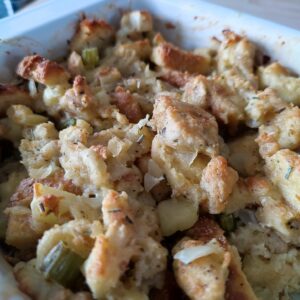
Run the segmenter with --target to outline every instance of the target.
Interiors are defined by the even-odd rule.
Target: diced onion
[[[175,259],[179,260],[185,264],[188,264],[193,261],[199,258],[203,257],[216,253],[216,254],[223,253],[224,251],[222,247],[221,247],[216,239],[212,239],[211,241],[206,244],[192,247],[181,250],[174,255],[174,259]]]
[[[31,94],[29,95],[33,97],[37,95],[37,89],[36,84],[34,80],[30,79],[28,83],[28,88],[30,93]]]
[[[163,172],[161,168],[159,166],[153,159],[149,159],[148,164],[148,173],[155,177],[159,177],[158,178],[163,176]]]
[[[159,177],[155,177],[151,175],[148,173],[146,173],[144,177],[144,185],[146,192],[148,192],[155,186],[165,178],[163,176]]]
[[[177,152],[177,155],[189,166],[191,166],[194,161],[197,157],[198,156],[198,152],[197,151],[195,152]]]
[[[256,219],[255,212],[249,209],[240,209],[236,214],[239,219],[245,224],[251,223],[258,224],[257,217]]]

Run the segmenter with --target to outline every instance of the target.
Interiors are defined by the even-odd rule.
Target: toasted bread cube
[[[42,84],[50,86],[59,85],[67,85],[68,83],[69,75],[67,71],[61,66],[57,63],[49,60],[38,55],[30,55],[32,56],[27,56],[23,58],[23,59],[19,64],[16,71],[18,75],[26,79],[32,79]]]
[[[260,153],[263,157],[270,156],[280,149],[288,149],[292,150],[300,148],[300,109],[297,107],[289,107],[280,112],[268,123],[259,127],[259,134],[257,140],[256,140],[259,145],[259,149]]]
[[[8,223],[6,233],[6,243],[19,249],[25,249],[34,248],[40,235],[40,234],[35,231],[32,226],[32,218],[30,209],[22,206],[15,206],[8,209],[7,212],[9,215]]]
[[[114,31],[112,27],[107,23],[103,20],[95,20],[83,19],[79,24],[76,32],[71,41],[70,47],[72,51],[76,51],[80,54],[83,49],[91,47],[96,47],[100,50],[109,44],[113,40],[114,36]]]
[[[160,136],[167,145],[180,151],[197,152],[205,154],[209,156],[215,156],[219,150],[218,126],[214,117],[199,107],[186,103],[173,100],[171,96],[164,95],[157,97],[154,107],[152,123]]]
[[[300,155],[288,149],[278,150],[272,157],[267,157],[266,160],[265,171],[270,180],[278,187],[285,199],[289,204],[292,207],[298,212],[300,211],[300,187],[299,183],[300,177]]]
[[[185,51],[175,46],[170,43],[161,43],[154,47],[152,51],[151,60],[157,65],[161,67],[167,68],[184,72],[186,71],[192,74],[208,74],[210,70],[210,60],[203,56],[194,54],[191,52]]]
[[[2,117],[5,115],[6,111],[10,106],[11,105],[20,104],[30,106],[32,106],[33,102],[33,101],[29,93],[25,90],[13,85],[8,85],[0,84],[0,116]]]
[[[147,32],[152,31],[153,27],[153,22],[152,17],[148,12],[144,11],[131,11],[133,12],[125,13],[121,19],[121,30],[127,33],[128,34],[139,32]]]
[[[275,62],[266,67],[259,68],[259,76],[260,84],[262,88],[269,87],[275,90],[278,94],[284,101],[298,105],[300,104],[300,78],[294,76],[290,73],[288,69],[279,64],[280,63]]]
[[[206,192],[208,201],[208,209],[209,213],[213,214],[217,214],[223,212],[229,200],[229,196],[232,192],[234,186],[238,180],[238,174],[235,170],[228,166],[227,162],[225,158],[221,156],[218,156],[211,159],[211,160],[203,171],[200,184],[201,188]]]

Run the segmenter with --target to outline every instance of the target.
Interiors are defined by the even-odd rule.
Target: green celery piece
[[[84,261],[84,258],[83,258],[68,248],[67,248],[65,244],[61,241],[54,247],[50,251],[44,259],[43,264],[41,269],[46,279],[51,279],[61,284],[66,287],[71,287],[74,283],[80,274],[80,268]]]
[[[95,47],[91,48],[87,48],[83,49],[82,53],[82,57],[84,65],[85,65],[89,68],[93,68],[97,66],[99,63],[99,58],[98,49]]]

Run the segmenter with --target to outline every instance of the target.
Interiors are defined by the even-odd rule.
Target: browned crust
[[[151,45],[149,40],[147,39],[142,39],[144,40],[140,40],[129,43],[121,44],[119,47],[119,51],[120,55],[124,54],[121,52],[125,50],[133,51],[136,55],[138,57],[143,60],[149,59],[149,58],[151,54]]]
[[[83,19],[77,26],[76,32],[71,41],[70,46],[71,50],[77,51],[77,52],[81,51],[84,47],[90,47],[99,46],[103,42],[108,42],[113,39],[114,35],[114,29],[108,23],[103,20],[99,19]]]
[[[122,114],[126,115],[129,121],[133,123],[137,123],[138,121],[144,117],[144,115],[141,108],[139,104],[133,97],[130,92],[119,86],[118,86],[115,91],[112,95],[113,97],[113,101],[119,109]]]
[[[178,87],[182,87],[192,78],[190,74],[188,72],[184,72],[173,70],[165,69],[161,71],[161,74],[158,78],[164,81],[165,81],[173,86]]]
[[[40,83],[47,85],[58,85],[67,84],[69,77],[69,75],[65,69],[57,63],[49,60],[38,55],[28,56],[24,57],[22,61],[19,64],[16,71],[18,75],[26,79],[32,79]]]
[[[112,26],[105,21],[100,19],[83,19],[78,25],[76,33],[80,31],[80,30],[84,30],[89,32],[92,33],[96,31],[96,30],[103,29],[107,30],[107,32],[111,32],[112,35],[114,31],[112,27]]]
[[[11,203],[11,206],[21,205],[22,206],[29,206],[32,200],[33,196],[33,185],[36,183],[40,183],[52,187],[57,188],[61,188],[65,191],[78,195],[82,194],[81,188],[73,184],[72,180],[65,180],[63,172],[56,172],[54,175],[44,179],[35,180],[31,178],[27,178],[21,181],[15,192],[10,199]]]
[[[186,235],[193,239],[197,240],[201,240],[203,243],[207,243],[214,238],[218,239],[222,244],[223,245],[227,244],[227,242],[224,236],[224,232],[221,228],[211,217],[207,216],[200,216],[197,222],[193,227],[186,232]]]
[[[5,115],[6,111],[10,106],[10,105],[21,104],[29,106],[32,106],[32,99],[28,91],[19,87],[14,85],[4,84],[0,84],[0,115],[1,117]]]
[[[210,63],[205,57],[188,52],[181,49],[169,43],[162,43],[154,48],[153,53],[154,62],[163,67],[181,71],[183,72],[187,71],[188,73],[195,74],[195,73],[206,74],[210,71]]]

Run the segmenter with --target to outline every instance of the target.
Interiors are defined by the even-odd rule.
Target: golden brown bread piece
[[[223,212],[229,200],[229,195],[232,193],[234,186],[238,180],[239,177],[237,172],[229,166],[225,158],[221,156],[218,156],[211,159],[211,160],[203,171],[201,179],[200,186],[205,192],[207,196],[208,202],[208,211],[212,214],[217,214]]]
[[[32,106],[33,102],[33,101],[28,91],[17,86],[13,85],[4,84],[0,84],[0,115],[2,118],[5,114],[7,109],[12,105],[17,104],[21,104],[29,106]]]
[[[175,46],[170,43],[165,42],[161,43],[153,48],[151,58],[154,63],[161,67],[167,68],[184,72],[186,71],[192,74],[208,74],[210,70],[210,63],[207,58],[203,57],[204,56],[194,54],[190,52],[182,50]]]
[[[103,20],[95,19],[96,20],[83,19],[79,24],[70,45],[71,50],[80,53],[85,48],[92,47],[96,47],[100,50],[101,48],[105,46],[113,40],[114,35],[114,31],[112,27],[107,23]]]
[[[214,156],[218,154],[219,149],[218,130],[218,126],[214,117],[204,110],[191,104],[177,101],[168,95],[162,95],[157,98],[154,106],[152,122],[155,129],[162,138],[165,144],[179,151],[186,151],[202,153],[210,156]]]
[[[32,55],[24,57],[17,67],[16,73],[20,76],[26,79],[32,79],[42,84],[51,86],[56,85],[64,85],[68,84],[69,75],[67,71],[61,66],[57,63],[49,60],[38,55]]]
[[[131,123],[136,123],[141,119],[144,117],[143,111],[142,110],[139,104],[134,98],[129,91],[127,91],[123,88],[119,86],[114,90],[116,91],[112,94],[113,98],[113,101],[119,109],[122,114],[125,114],[128,119]]]
[[[183,238],[173,249],[173,254],[181,250],[202,245],[204,246],[215,239],[215,243],[219,246],[219,251],[198,258],[186,264],[177,259],[174,260],[173,265],[175,276],[178,284],[192,300],[224,300],[222,299],[231,300],[257,300],[257,299],[241,268],[240,258],[236,248],[230,245],[223,234],[223,231],[213,219],[205,216],[200,216],[198,221],[191,229],[187,231],[187,237]]]

